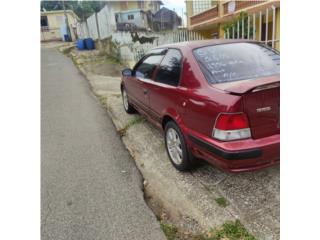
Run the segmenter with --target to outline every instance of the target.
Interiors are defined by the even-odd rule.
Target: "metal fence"
[[[224,39],[250,39],[260,41],[265,43],[275,49],[275,44],[280,42],[280,39],[276,39],[276,7],[272,6],[270,9],[266,8],[265,12],[260,11],[259,13],[256,13],[243,17],[237,21],[235,25],[226,29],[224,33]],[[269,31],[269,17],[272,13],[272,30],[271,39],[269,35],[268,37]],[[256,34],[256,28],[258,22],[260,31]],[[263,26],[263,21],[265,21],[265,26]],[[262,32],[262,31],[264,31],[264,36]]]

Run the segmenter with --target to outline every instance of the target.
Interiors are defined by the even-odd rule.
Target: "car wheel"
[[[127,93],[125,88],[123,86],[122,91],[122,96],[123,104],[124,108],[127,113],[131,114],[135,112],[135,110],[131,104],[129,102]]]
[[[165,144],[168,155],[171,162],[176,169],[180,171],[186,171],[191,169],[195,166],[194,162],[194,158],[189,150],[186,145],[182,134],[180,129],[176,123],[172,121],[170,121],[166,124],[165,129]]]

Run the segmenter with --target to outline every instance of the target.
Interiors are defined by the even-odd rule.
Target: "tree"
[[[63,9],[61,1],[41,1],[41,11],[47,10],[45,11],[61,10]]]
[[[240,12],[239,16],[236,17],[231,21],[224,24],[223,24],[222,28],[227,35],[228,30],[229,32],[229,38],[232,39],[233,37],[233,28],[234,30],[234,38],[242,38],[242,24],[244,24],[243,29],[244,29],[243,36],[246,40],[248,37],[248,14],[245,12]],[[249,36],[253,36],[253,30],[252,21],[249,30]],[[238,30],[238,22],[239,24],[239,33]]]
[[[67,10],[73,10],[78,17],[82,20],[86,19],[94,13],[100,11],[104,6],[106,2],[104,1],[81,1],[77,0],[79,1],[65,1],[65,6]],[[41,11],[45,11],[44,10],[48,11],[59,10],[63,10],[63,8],[62,1],[41,1]]]

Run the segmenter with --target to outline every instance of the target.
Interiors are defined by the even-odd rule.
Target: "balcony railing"
[[[223,15],[226,15],[243,9],[249,7],[263,3],[268,2],[266,1],[229,1],[223,4]],[[232,12],[229,12],[228,5],[229,7],[230,2],[234,2],[235,6],[235,7]]]
[[[190,17],[190,25],[193,25],[204,22],[204,21],[216,18],[217,16],[218,18],[218,7],[217,5],[213,7],[196,15]]]

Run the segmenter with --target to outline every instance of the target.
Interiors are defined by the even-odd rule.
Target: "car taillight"
[[[218,140],[227,141],[241,139],[249,138],[251,137],[251,133],[247,116],[245,113],[223,113],[219,114],[216,120],[212,136]]]

